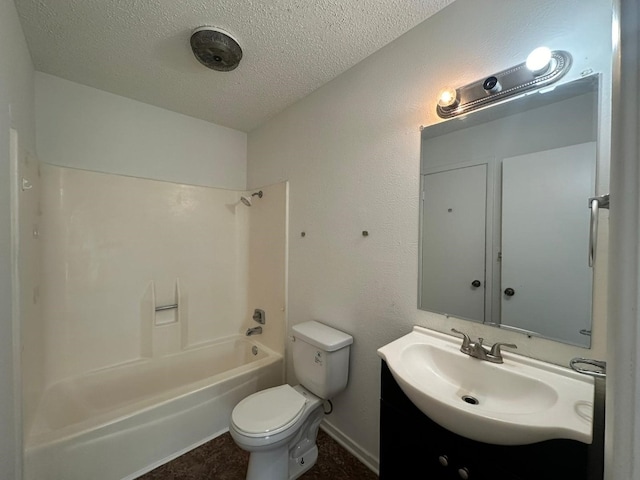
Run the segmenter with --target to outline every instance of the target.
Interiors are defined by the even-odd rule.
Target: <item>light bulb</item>
[[[540,74],[546,71],[550,64],[552,55],[550,49],[546,47],[538,47],[529,54],[526,61],[526,66],[529,70],[535,74]]]
[[[441,107],[449,107],[454,105],[458,102],[457,93],[456,89],[452,88],[445,88],[439,93],[438,98],[438,105]]]

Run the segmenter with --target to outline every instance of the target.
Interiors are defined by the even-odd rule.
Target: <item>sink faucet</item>
[[[246,332],[246,336],[250,336],[258,334],[262,334],[262,327],[260,326],[256,326],[258,327],[248,328]]]
[[[516,344],[511,344],[499,342],[493,345],[490,350],[486,349],[483,345],[484,338],[480,338],[476,341],[472,341],[468,335],[455,329],[450,329],[455,333],[463,335],[463,342],[461,346],[460,351],[472,357],[482,360],[488,361],[492,363],[503,363],[503,359],[501,349],[501,347],[505,347],[517,349]]]

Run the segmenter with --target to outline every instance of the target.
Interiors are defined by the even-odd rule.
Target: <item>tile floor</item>
[[[137,480],[244,480],[248,461],[249,454],[237,447],[228,433],[218,437],[164,465],[157,468],[138,478]],[[316,463],[311,469],[301,476],[298,480],[377,480],[378,476],[347,451],[321,429],[318,436],[319,455]]]

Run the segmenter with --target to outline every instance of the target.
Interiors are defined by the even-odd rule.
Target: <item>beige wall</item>
[[[576,0],[521,2],[459,0],[249,134],[248,157],[248,187],[288,180],[290,184],[289,313],[290,325],[315,318],[354,335],[349,387],[334,400],[334,413],[325,420],[360,456],[375,467],[378,455],[379,347],[410,331],[414,323],[447,332],[453,326],[492,342],[500,340],[517,342],[521,353],[566,365],[572,356],[603,356],[604,334],[602,326],[594,326],[594,341],[601,349],[590,351],[431,314],[417,310],[418,240],[418,214],[420,127],[440,121],[435,114],[436,93],[445,86],[460,86],[524,61],[530,51],[541,45],[570,51],[575,62],[563,82],[577,78],[588,68],[603,74],[601,161],[608,161],[611,71],[611,2],[602,0]],[[597,282],[603,281],[601,268]]]

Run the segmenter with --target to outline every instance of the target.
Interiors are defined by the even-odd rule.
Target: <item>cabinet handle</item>
[[[481,286],[481,281],[479,280],[475,280],[471,282],[472,287],[477,288]]]
[[[449,460],[447,455],[440,455],[438,458],[438,460],[441,466],[446,467],[449,465]]]
[[[504,290],[504,294],[509,297],[513,296],[515,294],[515,290],[512,288],[507,288]]]
[[[463,467],[458,469],[458,474],[462,480],[467,480],[470,478],[469,473],[469,471],[467,467]]]

